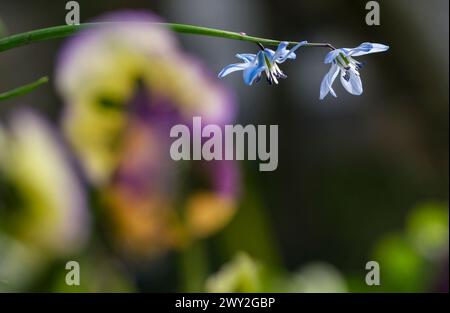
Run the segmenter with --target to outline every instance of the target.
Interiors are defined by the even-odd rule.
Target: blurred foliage
[[[228,264],[224,265],[222,269],[216,274],[207,279],[206,286],[206,290],[209,292],[218,292],[222,293],[237,292],[262,292],[267,291],[267,284],[264,272],[264,268],[258,263],[252,259],[245,253],[240,253]]]
[[[102,255],[97,251],[93,251],[91,255],[86,255],[79,261],[83,282],[78,286],[69,286],[65,283],[65,279],[67,272],[64,268],[64,264],[60,264],[55,272],[52,273],[49,283],[49,289],[60,292],[73,293],[83,293],[126,292],[135,292],[137,291],[130,278],[125,272],[125,269],[120,264],[116,264],[106,255]]]
[[[384,238],[379,242],[374,253],[374,257],[380,265],[381,269],[381,288],[383,291],[412,292],[417,292],[424,291],[425,283],[425,273],[424,271],[426,264],[417,253],[404,239],[401,235],[391,235]]]
[[[287,283],[289,287],[286,291],[291,292],[323,293],[343,293],[348,291],[347,283],[345,278],[342,273],[337,270],[334,266],[321,262],[315,262],[315,263],[304,265],[298,272],[294,273]]]
[[[380,265],[381,286],[365,286],[361,277],[351,277],[351,290],[356,291],[399,292],[446,291],[438,289],[441,284],[448,284],[448,275],[443,268],[448,267],[449,225],[448,206],[438,202],[427,202],[414,208],[407,217],[405,230],[386,234],[377,241],[370,259],[377,261]]]
[[[419,253],[427,260],[433,261],[441,259],[448,254],[449,224],[448,225],[449,215],[448,208],[442,204],[438,203],[426,203],[414,209],[408,218],[407,223],[406,235],[407,239],[415,249]]]
[[[440,203],[425,203],[412,210],[406,221],[407,227],[404,232],[388,234],[379,239],[374,249],[372,259],[380,264],[381,272],[381,286],[365,286],[365,274],[362,270],[359,277],[347,276],[331,265],[321,262],[316,262],[302,266],[299,270],[293,273],[286,273],[281,269],[261,263],[243,252],[239,253],[227,264],[222,267],[219,272],[209,277],[206,281],[206,290],[210,292],[342,292],[424,292],[434,290],[439,279],[447,279],[442,272],[442,267],[448,257],[448,207]]]
[[[448,230],[449,226],[448,221],[448,206],[437,203],[426,203],[415,208],[408,217],[405,231],[399,234],[387,235],[379,241],[374,252],[374,257],[380,264],[383,275],[381,288],[383,291],[396,292],[422,292],[433,289],[433,282],[435,285],[437,279],[446,277],[440,277],[441,263],[446,262],[446,256],[448,259]]]
[[[307,264],[294,273],[285,273],[270,267],[255,260],[245,253],[241,252],[236,255],[230,263],[226,264],[215,274],[209,277],[206,283],[206,290],[209,292],[231,293],[229,292],[246,292],[250,293],[265,292],[312,292],[316,293],[327,292],[336,292],[341,293],[347,291],[346,283],[345,279],[339,271],[329,264],[318,262]]]

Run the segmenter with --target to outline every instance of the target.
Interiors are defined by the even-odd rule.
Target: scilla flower
[[[243,61],[243,63],[230,64],[220,71],[218,75],[221,78],[233,72],[242,70],[244,82],[248,85],[252,85],[254,81],[258,82],[261,78],[263,72],[265,72],[268,82],[278,84],[278,79],[287,77],[281,70],[278,65],[284,62],[288,59],[295,59],[296,57],[295,51],[300,47],[306,44],[308,42],[304,41],[294,46],[291,50],[287,49],[289,42],[281,42],[276,51],[266,48],[264,48],[256,54],[238,54],[235,56]]]
[[[332,87],[332,85],[338,74],[340,71],[341,77],[341,83],[348,92],[354,95],[360,95],[363,93],[363,89],[359,71],[363,65],[361,62],[356,61],[353,57],[379,52],[384,52],[390,48],[386,45],[374,43],[362,43],[361,45],[355,48],[343,48],[330,51],[325,58],[324,64],[332,63],[331,68],[322,81],[320,89],[320,97],[321,101],[329,92],[335,97],[338,97]]]

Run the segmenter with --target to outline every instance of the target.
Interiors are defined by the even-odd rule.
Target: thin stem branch
[[[259,42],[256,43],[261,50],[264,51],[265,48],[264,45]]]
[[[101,23],[86,23],[78,25],[69,25],[57,26],[35,30],[10,36],[0,39],[0,52],[37,42],[54,39],[62,38],[70,36],[81,30],[86,29],[113,24],[124,23],[135,23],[133,22],[103,22]],[[249,36],[243,33],[239,33],[185,24],[165,23],[153,23],[170,29],[175,32],[180,33],[199,35],[251,42],[260,43],[264,45],[273,46],[277,45],[282,41],[276,40]],[[334,49],[334,47],[327,43],[309,43],[304,46],[307,47],[325,47],[330,49]],[[294,45],[299,42],[289,41],[290,44]]]
[[[329,48],[331,50],[336,50],[336,48],[332,45],[328,43],[308,43],[304,46],[307,47],[322,47]]]
[[[27,94],[31,92],[44,84],[48,83],[49,80],[48,77],[42,77],[36,81],[26,85],[17,88],[3,93],[0,93],[0,101],[8,100],[9,99]]]

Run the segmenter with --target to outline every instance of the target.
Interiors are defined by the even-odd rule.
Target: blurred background
[[[351,96],[336,82],[337,97],[318,101],[320,83],[329,66],[322,63],[327,51],[319,48],[302,49],[295,62],[283,63],[283,70],[289,77],[277,86],[269,86],[263,81],[251,87],[245,86],[239,73],[218,81],[215,74],[227,64],[236,62],[235,52],[256,53],[257,45],[224,39],[175,34],[158,29],[121,29],[81,35],[74,39],[48,41],[0,53],[0,91],[5,91],[49,74],[51,83],[28,95],[0,103],[0,291],[101,292],[109,291],[294,292],[448,292],[448,150],[449,4],[446,0],[380,1],[381,26],[366,26],[366,1],[297,1],[139,0],[80,0],[82,22],[92,21],[107,13],[128,10],[150,12],[156,16],[127,15],[126,19],[162,20],[224,29],[272,39],[333,43],[336,47],[354,47],[365,41],[388,44],[389,52],[359,57],[367,63],[361,73],[365,92],[361,97]],[[219,123],[279,124],[279,168],[273,172],[258,172],[258,161],[176,164],[168,159],[168,126],[199,114]],[[65,1],[18,1],[0,2],[0,36],[65,23]],[[73,287],[65,285],[65,263],[73,259],[81,264],[81,286]],[[366,286],[366,263],[374,260],[380,264],[381,286]]]

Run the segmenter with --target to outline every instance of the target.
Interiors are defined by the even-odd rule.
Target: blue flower
[[[287,77],[281,70],[278,65],[285,62],[288,59],[295,59],[296,57],[295,51],[300,47],[306,44],[308,42],[304,41],[294,46],[291,50],[287,49],[289,42],[281,42],[276,51],[266,48],[260,51],[256,54],[237,54],[236,57],[242,60],[242,63],[231,64],[222,69],[218,75],[221,78],[235,71],[243,71],[243,77],[245,84],[252,85],[255,81],[258,82],[261,78],[263,72],[265,72],[268,82],[278,84],[278,79]]]
[[[338,97],[332,87],[334,81],[339,73],[341,74],[341,83],[348,92],[354,95],[360,95],[363,93],[363,89],[359,71],[363,67],[363,63],[356,61],[353,57],[359,56],[372,53],[383,52],[390,48],[386,45],[374,43],[362,43],[361,45],[355,48],[346,48],[336,49],[328,53],[324,62],[326,64],[332,63],[331,67],[329,71],[325,76],[322,81],[320,89],[320,101],[330,92],[334,97]]]

